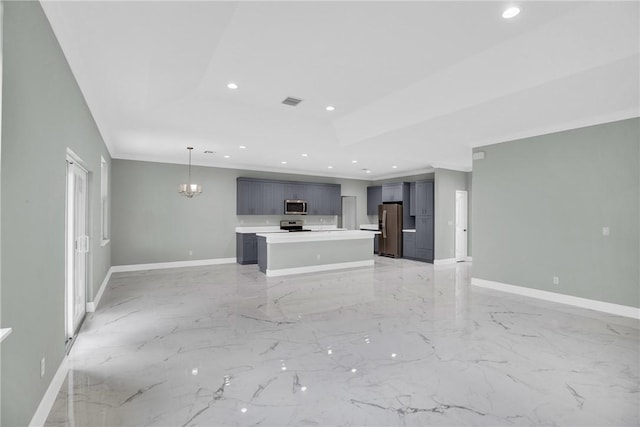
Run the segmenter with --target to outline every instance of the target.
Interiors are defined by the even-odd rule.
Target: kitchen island
[[[258,265],[260,270],[268,276],[279,276],[347,268],[373,266],[373,240],[374,234],[367,231],[353,230],[346,231],[319,231],[288,233],[257,233]]]

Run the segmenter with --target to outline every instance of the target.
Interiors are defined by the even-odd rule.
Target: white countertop
[[[248,233],[288,233],[288,230],[281,230],[279,226],[247,226],[245,227],[236,227],[234,232],[243,234]],[[303,225],[303,228],[306,229],[315,231],[326,230],[332,231],[347,230],[343,228],[339,228],[335,225]]]
[[[417,232],[416,231],[415,229],[403,229],[402,232],[413,233]]]
[[[326,241],[337,240],[373,239],[375,234],[368,231],[354,230],[334,229],[332,230],[296,233],[257,233],[257,236],[265,237],[268,244],[307,242]]]

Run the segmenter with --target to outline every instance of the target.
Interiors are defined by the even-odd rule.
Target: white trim
[[[231,258],[224,258],[210,259],[186,261],[168,262],[158,263],[140,264],[113,266],[111,268],[112,273],[120,272],[126,272],[150,270],[174,268],[186,267],[203,266],[236,263],[237,261],[235,257]]]
[[[433,262],[434,265],[445,265],[454,264],[457,262],[455,258],[450,258],[446,259],[435,259]]]
[[[86,306],[86,312],[95,312],[102,296],[111,277],[113,270],[112,266],[108,271],[99,289],[94,298],[94,302],[88,302]]]
[[[471,256],[467,256],[465,261],[468,262],[472,262],[472,258]]]
[[[544,300],[598,311],[636,319],[640,320],[640,308],[633,307],[610,303],[578,297],[551,292],[519,286],[501,283],[477,278],[471,278],[471,284],[475,286],[516,294],[520,295]]]
[[[12,332],[12,328],[4,328],[0,329],[0,343],[6,339]]]
[[[66,148],[66,160],[76,164],[78,166],[85,172],[88,174],[89,172],[87,167],[82,158],[77,155],[71,148],[67,147]]]
[[[271,277],[316,272],[339,269],[374,266],[375,262],[372,258],[371,260],[357,261],[340,263],[317,265],[301,267],[287,268],[274,270],[272,269],[266,269],[266,276]]]
[[[46,420],[67,375],[69,368],[69,364],[67,356],[65,355],[57,371],[49,385],[40,403],[29,424],[29,427],[41,427],[45,425]]]

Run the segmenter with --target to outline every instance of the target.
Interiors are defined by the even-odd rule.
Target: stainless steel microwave
[[[284,200],[284,213],[288,215],[306,215],[308,212],[308,205],[306,201],[302,200]]]

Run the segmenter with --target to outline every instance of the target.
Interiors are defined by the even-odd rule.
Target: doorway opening
[[[341,218],[342,222],[341,226],[349,230],[358,230],[357,221],[357,205],[356,196],[341,196],[342,209],[342,213]]]
[[[87,260],[89,249],[89,241],[87,221],[88,217],[88,172],[81,164],[80,159],[68,152],[67,157],[66,178],[65,251],[65,344],[68,352],[86,315]]]
[[[456,193],[455,224],[455,258],[457,262],[466,261],[468,256],[468,196],[467,191],[457,190]]]

